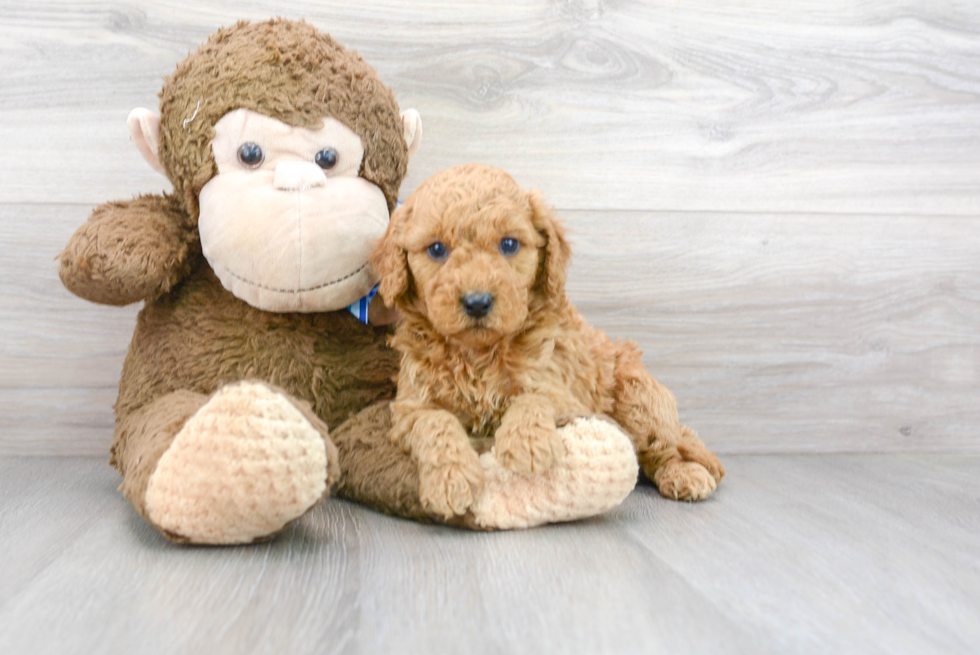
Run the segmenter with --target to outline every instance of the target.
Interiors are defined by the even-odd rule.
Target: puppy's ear
[[[412,214],[414,202],[410,196],[392,215],[389,225],[384,235],[375,248],[370,259],[371,264],[380,279],[379,293],[387,306],[393,309],[409,288],[409,277],[407,253],[399,243],[403,227]]]
[[[571,254],[571,248],[566,239],[564,227],[555,217],[553,208],[548,204],[537,190],[533,190],[528,193],[528,199],[532,212],[532,222],[535,228],[546,240],[544,248],[544,261],[535,286],[543,291],[548,297],[557,298],[563,294],[566,278],[565,269]]]

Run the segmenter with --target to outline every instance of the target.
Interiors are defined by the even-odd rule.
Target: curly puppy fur
[[[465,513],[484,484],[475,446],[492,441],[500,463],[519,473],[548,470],[563,454],[556,426],[571,416],[607,414],[617,421],[632,439],[641,468],[666,498],[697,501],[708,496],[724,476],[724,468],[690,428],[680,424],[673,395],[646,372],[634,342],[612,340],[586,323],[565,296],[565,268],[571,253],[562,226],[537,191],[525,192],[504,171],[481,165],[465,165],[437,174],[422,184],[395,214],[371,261],[382,279],[380,292],[387,304],[398,308],[403,316],[391,343],[402,354],[396,401],[392,405],[392,439],[418,462],[422,504],[446,517]]]

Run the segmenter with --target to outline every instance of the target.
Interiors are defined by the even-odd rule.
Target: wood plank
[[[105,456],[111,443],[114,420],[111,406],[115,401],[122,364],[134,327],[138,306],[119,308],[93,305],[72,295],[60,284],[55,258],[75,230],[87,219],[91,205],[38,205],[18,206],[0,205],[0,241],[8,251],[0,261],[0,278],[10,281],[0,287],[0,453],[24,455],[42,453],[51,455],[82,454]]]
[[[782,216],[680,213],[567,213],[576,252],[570,273],[569,292],[587,318],[613,336],[634,338],[645,351],[647,365],[677,396],[683,417],[722,452],[797,452],[978,450],[980,417],[980,331],[980,249],[976,219],[805,215]]]
[[[357,642],[363,652],[455,653],[460,652],[520,653],[565,652],[597,653],[768,652],[759,637],[742,628],[737,617],[716,612],[705,597],[691,594],[686,581],[639,545],[624,539],[614,517],[565,526],[551,526],[531,531],[472,535],[445,529],[383,520],[362,533],[362,589],[384,589],[384,594],[372,594],[362,602]]]
[[[100,461],[98,469],[85,472],[92,475],[88,496],[108,509],[108,516],[93,520],[81,537],[64,546],[58,556],[42,567],[23,566],[23,570],[37,569],[27,586],[23,584],[0,605],[0,651],[41,653],[70,652],[102,653],[109,652],[169,653],[206,651],[216,653],[268,652],[271,645],[305,644],[303,652],[343,653],[344,635],[351,633],[351,596],[358,588],[349,578],[357,571],[347,563],[350,551],[344,541],[357,538],[346,531],[350,511],[340,502],[331,503],[333,511],[320,516],[326,540],[307,539],[301,527],[291,531],[289,537],[265,548],[211,548],[173,547],[138,517],[121,495],[105,485],[107,481],[119,482],[116,473]],[[35,528],[30,518],[46,523],[65,508],[84,504],[85,495],[73,501],[49,492],[42,475],[49,459],[19,460],[26,473],[21,478],[35,493],[23,501],[35,511],[6,538]],[[52,620],[46,629],[38,629],[37,621]]]
[[[855,456],[834,455],[814,457],[731,457],[727,463],[729,474],[716,496],[701,506],[677,506],[648,494],[655,502],[640,502],[640,491],[634,492],[623,509],[625,530],[698,588],[725,616],[738,616],[741,623],[768,636],[764,642],[776,652],[841,653],[973,653],[980,642],[980,518],[980,487],[977,483],[978,457],[961,455]],[[654,521],[663,529],[653,531],[646,526]]]
[[[638,488],[620,508],[592,521],[507,533],[476,534],[389,518],[344,501],[329,500],[271,544],[238,548],[198,548],[170,545],[143,523],[115,490],[116,474],[100,462],[67,458],[0,459],[0,552],[6,565],[0,578],[0,651],[14,653],[204,652],[225,653],[515,653],[566,652],[664,653],[972,653],[980,635],[975,617],[980,610],[980,456],[908,455],[732,456],[728,476],[714,498],[696,505],[662,500],[649,485]]]
[[[98,523],[103,521],[127,523],[129,508],[115,488],[119,484],[118,476],[103,459],[83,458],[0,458],[0,554],[0,560],[5,564],[0,569],[0,608],[26,588],[48,566],[60,557]]]
[[[151,533],[142,522],[113,519],[98,521],[0,606],[0,649],[5,652],[55,653],[69,645],[80,652],[298,652],[540,653],[552,649],[626,653],[713,653],[724,647],[766,653],[735,622],[712,609],[699,594],[690,594],[687,583],[638,545],[617,535],[605,521],[507,534],[470,533],[392,519],[348,503],[330,501],[275,543],[257,547],[207,549],[172,546]],[[47,517],[48,504],[60,500],[34,482],[35,520]],[[22,480],[36,480],[43,459],[26,462],[33,471]],[[38,621],[48,621],[47,630],[38,630]]]
[[[676,392],[683,418],[720,452],[978,451],[980,366],[980,253],[975,220],[965,218],[621,212],[564,212],[576,252],[569,274],[569,293],[587,318],[613,336],[638,340],[651,372]],[[105,454],[111,439],[111,406],[137,308],[101,308],[72,297],[60,284],[51,258],[86,215],[88,206],[7,206],[0,206],[0,242],[12,244],[11,257],[0,260],[0,275],[11,282],[0,288],[0,453]]]
[[[425,141],[405,186],[406,193],[436,170],[476,159],[509,169],[524,184],[540,186],[563,208],[977,215],[980,210],[980,120],[980,7],[960,0],[863,2],[807,0],[777,3],[754,0],[723,6],[709,0],[608,3],[591,0],[582,2],[401,3],[389,0],[278,3],[266,0],[222,8],[212,3],[131,1],[88,5],[62,0],[30,5],[3,0],[0,63],[5,92],[0,100],[0,140],[16,166],[6,168],[0,181],[0,202],[97,202],[165,188],[166,182],[141,162],[125,136],[124,117],[133,106],[155,106],[161,77],[217,27],[240,18],[260,18],[284,12],[305,17],[364,54],[395,89],[402,104],[420,109],[425,125]]]

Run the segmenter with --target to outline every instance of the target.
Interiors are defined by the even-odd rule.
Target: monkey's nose
[[[326,182],[326,177],[322,169],[313,162],[291,161],[285,161],[277,164],[273,185],[275,189],[287,191],[295,191],[324,186]]]
[[[461,303],[466,314],[474,318],[481,318],[490,312],[494,303],[494,297],[488,293],[472,293],[462,296]]]

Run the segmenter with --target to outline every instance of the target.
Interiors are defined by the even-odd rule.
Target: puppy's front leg
[[[534,393],[526,393],[516,396],[502,417],[501,424],[496,432],[494,449],[499,463],[516,472],[542,472],[551,468],[564,454],[564,448],[557,430],[554,406],[547,396]]]
[[[391,436],[394,444],[409,453],[418,465],[421,503],[424,508],[446,519],[463,514],[474,504],[477,495],[484,487],[484,475],[477,452],[471,447],[467,433],[457,418],[449,412],[441,409],[414,409],[406,411],[395,411]]]

